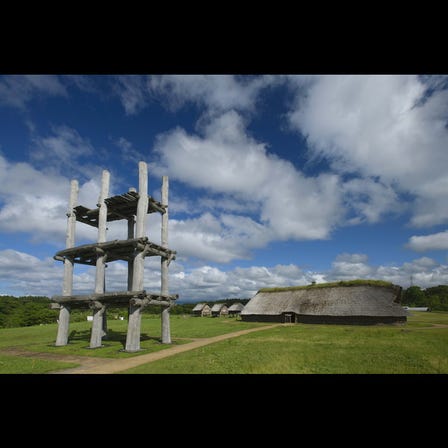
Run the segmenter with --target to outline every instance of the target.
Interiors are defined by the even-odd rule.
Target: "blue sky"
[[[148,162],[150,194],[160,200],[161,176],[170,176],[169,217],[169,246],[179,254],[170,267],[170,292],[179,294],[181,301],[214,300],[229,297],[251,297],[260,287],[295,285],[358,278],[384,279],[407,288],[411,282],[424,287],[448,283],[448,125],[448,76],[387,75],[155,75],[9,75],[0,77],[0,294],[50,296],[62,292],[62,265],[51,257],[65,246],[65,231],[70,179],[78,179],[80,185],[79,204],[94,208],[97,201],[102,169],[111,172],[111,194],[119,194],[138,184],[138,160]],[[126,266],[118,261],[107,265],[106,289],[121,290],[126,289]],[[95,268],[76,265],[73,290],[81,294],[93,291]],[[159,290],[159,259],[146,259],[145,289]],[[96,241],[96,229],[77,223],[76,244]],[[148,233],[152,241],[160,242],[160,217],[148,215]],[[125,238],[125,224],[110,222],[108,239]]]

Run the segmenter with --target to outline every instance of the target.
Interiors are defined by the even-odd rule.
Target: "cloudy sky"
[[[260,76],[202,75],[106,75],[12,75],[0,77],[0,294],[49,296],[62,293],[62,265],[52,256],[64,247],[70,179],[80,181],[79,205],[95,208],[103,168],[111,172],[111,196],[138,186],[138,160],[148,162],[150,194],[160,201],[161,176],[169,175],[169,246],[179,254],[170,267],[170,291],[185,301],[212,300],[234,297],[250,298],[260,287],[295,285],[359,278],[384,279],[407,288],[411,283],[424,287],[448,283],[448,76],[435,75],[264,75]],[[126,266],[119,261],[107,265],[106,290],[126,290]],[[75,265],[74,292],[89,293],[94,287],[95,268]],[[160,259],[146,259],[145,289],[158,291]],[[76,245],[96,241],[94,228],[77,223]],[[160,243],[160,216],[148,215],[148,235],[153,242]],[[108,239],[126,238],[126,225],[121,221],[109,224]]]

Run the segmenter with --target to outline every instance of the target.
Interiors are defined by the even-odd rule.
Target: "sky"
[[[61,295],[63,274],[62,263],[53,259],[54,253],[65,248],[66,216],[71,178],[79,180],[79,204],[94,209],[98,200],[102,170],[111,172],[110,195],[121,194],[138,185],[138,161],[148,162],[149,194],[159,201],[162,176],[169,175],[169,246],[178,256],[169,266],[169,288],[171,294],[179,294],[179,302],[211,301],[228,298],[250,298],[262,287],[301,285],[351,279],[382,279],[407,288],[412,284],[425,288],[448,282],[448,75],[142,75],[46,75],[0,75],[0,295]],[[106,291],[126,290],[127,266],[118,260],[106,268]],[[94,290],[95,267],[75,265],[73,293],[88,293]],[[145,259],[145,290],[160,291],[160,257]],[[77,222],[75,245],[96,242],[97,229]],[[160,243],[160,215],[149,214],[146,231],[152,242]],[[127,238],[125,221],[109,222],[107,240]]]

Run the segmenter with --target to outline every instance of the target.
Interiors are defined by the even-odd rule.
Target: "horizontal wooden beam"
[[[154,300],[153,300],[149,300],[148,305],[155,305],[170,306],[174,304],[173,301]]]
[[[81,295],[62,296],[60,295],[52,296],[51,299],[55,304],[82,303],[90,304],[90,302],[109,303],[115,304],[116,303],[126,303],[132,300],[145,300],[145,305],[150,304],[156,304],[167,305],[178,298],[179,294],[169,295],[165,295],[154,293],[149,293],[144,290],[142,291],[128,291],[110,292],[102,294],[96,293]],[[156,301],[162,299],[163,303],[149,303],[149,301]],[[140,302],[136,302],[138,305]]]
[[[152,299],[148,297],[144,298],[145,299],[133,298],[130,301],[130,305],[144,307],[150,305],[156,305],[169,306],[173,305],[175,299],[171,300],[159,300],[157,299],[162,297],[161,296],[157,296],[157,298]],[[154,296],[150,296],[152,297],[156,297],[155,294]],[[169,296],[172,297],[174,296]]]
[[[101,294],[97,293],[94,293],[82,295],[73,295],[67,296],[55,295],[50,298],[55,302],[60,303],[73,301],[77,301],[104,300],[108,300],[112,301],[115,299],[120,299],[125,298],[129,299],[135,297],[140,298],[144,298],[147,294],[145,290],[140,291],[127,291],[109,292]]]

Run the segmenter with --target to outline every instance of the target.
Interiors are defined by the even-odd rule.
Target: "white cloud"
[[[332,268],[327,277],[340,280],[345,280],[361,278],[370,278],[370,276],[374,274],[374,270],[367,264],[368,258],[365,254],[340,254],[332,264]]]
[[[441,90],[446,84],[446,80],[434,82],[428,77],[385,75],[363,76],[342,76],[316,76],[310,81],[298,83],[296,104],[289,114],[290,126],[306,136],[311,156],[324,157],[330,161],[333,168],[342,173],[357,173],[361,176],[378,178],[383,187],[416,196],[411,224],[418,226],[439,224],[448,221],[448,209],[441,206],[448,181],[448,130],[446,126],[448,111],[448,90]],[[389,192],[390,201],[384,204],[383,211],[397,203]],[[375,190],[367,193],[378,197]]]
[[[52,135],[45,137],[35,135],[32,139],[33,145],[31,153],[31,159],[36,166],[40,166],[47,171],[57,172],[55,173],[63,172],[70,176],[73,175],[80,175],[93,177],[98,175],[100,172],[99,168],[88,162],[90,156],[92,156],[95,152],[94,148],[88,139],[84,138],[74,129],[67,126],[52,126]]]
[[[171,109],[177,109],[181,107],[187,102],[192,102],[205,107],[209,113],[221,112],[233,109],[249,111],[253,111],[259,94],[261,90],[280,81],[280,77],[270,76],[241,76],[237,77],[232,75],[161,75],[150,77],[148,83],[149,89],[153,95],[162,97]]]
[[[267,152],[265,144],[258,142],[246,134],[244,122],[241,116],[234,111],[229,111],[209,122],[203,129],[203,136],[189,135],[182,129],[178,128],[159,137],[154,150],[160,155],[159,166],[173,178],[186,183],[193,187],[203,189],[216,194],[232,195],[233,199],[241,199],[259,207],[261,223],[269,228],[272,237],[283,239],[320,239],[328,237],[333,226],[337,224],[341,218],[341,199],[338,176],[323,174],[316,177],[306,177],[289,162]]]
[[[347,222],[350,224],[358,224],[365,221],[369,223],[376,223],[387,213],[397,213],[404,210],[404,206],[400,202],[396,191],[390,186],[377,181],[371,178],[355,178],[343,183],[342,188],[344,195],[344,199],[347,208],[352,210],[354,217]]]
[[[250,298],[261,288],[300,285],[306,285],[314,281],[318,283],[324,282],[367,278],[390,281],[405,288],[409,287],[412,278],[413,283],[424,288],[448,283],[448,265],[439,264],[426,256],[401,265],[387,266],[383,265],[375,266],[370,265],[366,254],[339,254],[328,271],[304,271],[296,265],[254,266],[243,268],[239,267],[224,271],[212,265],[204,265],[193,268],[187,268],[177,261],[171,262],[169,272],[169,290],[171,294],[179,294],[179,299],[183,301],[215,300],[233,297]],[[8,249],[0,251],[0,294],[29,295],[60,295],[62,287],[63,265],[50,258],[41,259],[22,252]],[[127,265],[122,262],[109,263],[106,272],[106,291],[127,290]],[[95,268],[75,265],[73,291],[77,294],[91,293],[94,288]],[[145,275],[144,286],[147,291],[156,292],[160,291],[160,260],[157,256],[145,260]]]
[[[448,177],[437,177],[435,173],[435,177],[432,181],[428,181],[425,185],[420,185],[415,202],[415,213],[411,220],[411,224],[416,227],[420,227],[432,226],[438,224],[443,224],[447,222],[448,213],[446,205],[446,191],[448,191]]]
[[[59,281],[60,290],[62,286],[62,269],[55,266],[53,261],[50,257],[42,260],[32,255],[10,249],[0,250],[0,282],[5,290],[5,292],[14,291],[18,295],[46,295],[58,279]]]
[[[127,115],[132,115],[137,113],[147,105],[148,98],[145,78],[139,75],[122,75],[116,77],[116,83],[114,86],[115,90],[118,95]]]
[[[67,218],[66,213],[68,206],[70,179],[54,173],[46,173],[36,169],[28,163],[10,163],[0,155],[0,201],[0,231],[7,232],[29,232],[33,241],[46,241],[61,247],[65,247],[65,235]],[[92,200],[96,203],[99,192],[99,187],[93,180],[80,185],[79,198],[84,199],[89,198],[89,202],[81,204],[89,206]],[[95,239],[94,229],[87,226],[79,226],[79,233],[77,229],[77,239]]]
[[[448,265],[439,264],[434,260],[428,257],[423,257],[398,265],[385,265],[373,266],[369,264],[367,255],[363,254],[340,254],[332,264],[332,268],[325,273],[325,281],[335,281],[357,279],[374,279],[388,281],[406,288],[410,286],[412,277],[413,284],[425,288],[448,283]]]
[[[177,272],[172,274],[170,281],[170,290],[180,294],[179,300],[192,301],[207,300],[211,301],[221,299],[234,297],[251,298],[260,288],[274,286],[285,286],[311,283],[311,275],[303,272],[296,265],[277,265],[272,267],[256,266],[245,268],[238,267],[232,270],[225,271],[209,266],[204,266],[193,269],[185,270],[181,265],[176,266]]]
[[[68,208],[71,178],[61,175],[55,165],[52,169],[39,169],[28,163],[23,162],[17,163],[9,161],[0,154],[0,221],[0,232],[11,233],[28,233],[27,238],[33,242],[52,244],[60,249],[65,248],[65,237],[67,221],[66,213]],[[87,172],[78,176],[79,188],[77,204],[96,209],[100,192],[101,168],[91,165]],[[68,129],[68,139],[49,139],[48,148],[57,146],[57,142],[61,143],[60,153],[62,158],[71,158],[69,152],[78,148],[81,153],[84,140],[78,140],[79,135]],[[97,229],[77,222],[75,244],[80,244],[97,241]],[[108,223],[107,239],[127,239],[127,226],[121,221]],[[156,235],[160,240],[160,217],[158,223],[159,227],[155,228],[153,223],[157,221],[153,215],[149,215],[148,226],[151,230],[151,236]],[[111,182],[110,195],[113,195],[113,182]],[[73,171],[79,169],[75,160]],[[92,179],[85,174],[90,174],[96,174]],[[89,151],[93,148],[89,145],[84,150]],[[71,141],[72,136],[75,141]]]
[[[247,75],[155,75],[148,76],[133,75],[121,75],[115,77],[113,88],[118,96],[127,115],[136,114],[151,102],[157,102],[173,111],[177,110],[187,103],[193,103],[206,109],[202,111],[207,117],[233,109],[248,112],[254,112],[262,90],[283,83],[286,77],[278,75],[251,76]],[[85,90],[85,80],[74,78],[71,82],[77,84],[80,88]]]
[[[448,229],[447,231],[439,232],[434,234],[418,236],[412,236],[406,246],[410,249],[420,252],[431,250],[448,250]]]
[[[56,261],[51,257],[40,259],[32,255],[11,249],[0,250],[0,293],[9,293],[13,290],[15,295],[43,295],[47,296],[60,295],[62,290],[63,272],[63,263]],[[122,291],[127,290],[127,264],[119,261],[107,264],[105,285],[107,291]],[[73,282],[73,294],[88,294],[94,290],[95,280],[95,267],[90,267],[75,264]],[[160,258],[147,258],[145,261],[144,288],[152,292],[160,292]],[[175,263],[171,263],[171,270],[175,272]]]
[[[67,96],[67,92],[64,86],[59,80],[57,76],[49,75],[11,75],[9,76],[4,76],[0,78],[0,103],[20,109],[25,109],[27,103],[33,99],[48,96]]]
[[[114,143],[121,149],[122,160],[131,162],[136,165],[141,161],[145,159],[143,155],[133,147],[132,143],[123,137],[121,137]]]
[[[259,205],[256,203],[247,199],[247,200],[240,198],[234,198],[232,195],[218,194],[217,195],[209,196],[199,197],[197,201],[201,208],[205,210],[213,210],[211,211],[222,210],[228,212],[233,212],[243,214],[243,213],[250,214],[255,213],[259,211]],[[188,203],[188,199],[184,200]]]
[[[236,215],[224,214],[217,217],[207,211],[199,217],[185,220],[170,219],[169,225],[170,245],[183,257],[194,257],[211,261],[225,263],[235,259],[246,259],[250,257],[250,250],[264,246],[269,238],[269,230],[262,225],[254,221],[250,218]]]
[[[62,75],[62,77],[68,84],[76,87],[80,90],[84,92],[98,94],[102,95],[98,87],[93,76],[89,75]]]
[[[162,166],[178,179],[198,188],[202,188],[216,192],[237,193],[244,191],[256,192],[263,186],[263,182],[269,174],[269,161],[264,144],[258,143],[245,134],[243,121],[240,115],[233,111],[227,113],[215,120],[206,128],[204,137],[187,134],[183,129],[179,128],[159,136],[155,146],[155,151],[160,154]]]
[[[250,215],[259,212],[260,207],[257,203],[249,199],[238,198],[231,194],[221,193],[205,192],[203,196],[199,190],[196,194],[193,207],[191,197],[186,194],[183,190],[179,191],[172,189],[169,195],[169,209],[172,217],[180,213],[197,217],[197,216],[206,212],[214,214],[225,212]],[[153,197],[158,198],[158,190],[153,191]],[[160,171],[160,166],[156,169],[150,170],[153,175],[155,171]]]

